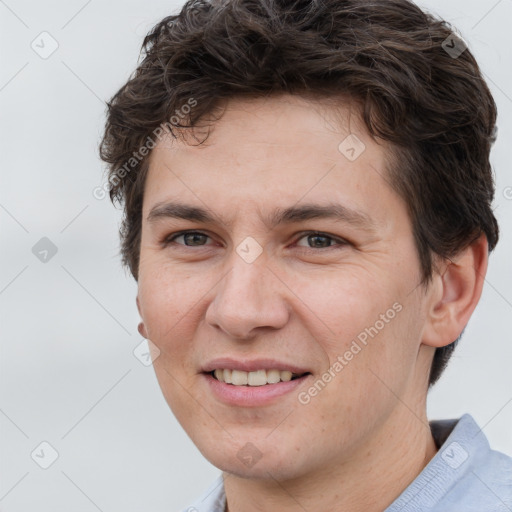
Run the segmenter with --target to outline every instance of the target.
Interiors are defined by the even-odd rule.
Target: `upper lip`
[[[211,372],[217,369],[224,369],[239,370],[247,372],[255,371],[264,369],[269,370],[274,369],[282,371],[288,370],[296,374],[302,374],[310,372],[306,369],[291,363],[266,358],[262,359],[244,360],[238,360],[228,357],[221,358],[217,358],[206,363],[202,368],[202,372],[207,373]]]

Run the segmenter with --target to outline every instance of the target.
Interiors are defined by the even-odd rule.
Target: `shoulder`
[[[475,458],[464,478],[454,486],[452,496],[464,496],[464,500],[473,508],[467,508],[468,512],[474,510],[480,512],[499,512],[512,511],[512,458],[503,453],[491,449]],[[447,496],[447,502],[451,497]]]
[[[441,464],[440,472],[450,484],[438,504],[433,510],[459,510],[462,505],[464,511],[471,512],[504,512],[512,509],[512,458],[505,454],[491,449],[488,441],[483,431],[469,414],[465,414],[460,419],[438,453]]]
[[[392,512],[489,512],[512,512],[512,458],[505,454],[491,449],[484,433],[471,416],[466,414],[458,420],[450,420],[431,422],[432,432],[439,447],[438,452],[411,484],[385,512]]]

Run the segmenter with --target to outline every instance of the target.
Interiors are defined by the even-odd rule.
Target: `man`
[[[439,377],[480,298],[490,252],[498,241],[498,227],[491,208],[494,191],[489,153],[494,137],[496,107],[472,54],[450,28],[406,0],[329,0],[319,1],[233,0],[187,2],[180,14],[163,19],[144,40],[145,57],[135,73],[110,102],[101,156],[109,164],[111,197],[122,201],[125,216],[121,231],[123,259],[138,282],[139,333],[151,341],[156,374],[163,393],[174,414],[203,455],[223,474],[189,510],[243,512],[263,511],[512,511],[512,459],[490,449],[484,434],[468,414],[457,421],[427,422],[426,391]]]

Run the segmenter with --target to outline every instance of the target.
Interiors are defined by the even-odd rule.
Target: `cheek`
[[[192,417],[200,413],[185,389],[192,390],[197,369],[193,365],[195,348],[191,341],[195,329],[199,320],[198,315],[198,300],[205,293],[190,274],[180,273],[160,265],[151,266],[147,264],[139,270],[138,294],[142,318],[149,338],[158,348],[160,352],[153,365],[156,376],[165,399],[178,420],[185,428],[190,422]]]
[[[309,315],[312,320],[312,324],[308,325],[315,339],[319,341],[331,361],[349,349],[352,341],[358,337],[368,336],[365,330],[373,325],[379,319],[379,315],[393,306],[392,294],[386,288],[386,284],[382,283],[374,276],[368,276],[346,268],[341,272],[338,268],[336,272],[319,272],[307,275],[299,274],[293,276],[293,291],[302,302],[301,308],[306,312],[305,307],[310,311]]]
[[[341,418],[344,414],[352,424],[369,425],[388,414],[397,404],[398,397],[403,396],[411,385],[419,344],[419,335],[418,322],[414,320],[415,311],[410,304],[394,303],[391,307],[378,310],[376,316],[372,310],[365,327],[354,336],[340,340],[338,353],[342,355],[342,368],[333,380],[334,384],[328,392],[329,396],[325,404],[329,410],[329,405],[337,406],[337,415]],[[331,359],[336,360],[334,353]]]
[[[204,282],[193,278],[190,273],[176,272],[161,266],[154,265],[154,270],[147,267],[141,267],[138,284],[138,294],[141,311],[141,315],[145,325],[149,339],[163,350],[167,349],[172,347],[174,353],[181,353],[181,349],[188,346],[186,333],[190,330],[198,311],[197,304],[201,296],[205,294]]]
[[[339,272],[336,276],[301,277],[296,282],[297,295],[305,298],[305,303],[315,314],[309,328],[315,339],[326,356],[320,378],[329,382],[320,393],[323,397],[317,401],[318,406],[323,403],[326,408],[322,413],[328,415],[338,411],[335,415],[355,414],[357,418],[371,413],[372,407],[385,407],[385,403],[394,400],[391,390],[398,390],[404,385],[415,362],[418,335],[416,326],[417,312],[411,302],[394,282],[376,277],[363,279],[360,275]]]

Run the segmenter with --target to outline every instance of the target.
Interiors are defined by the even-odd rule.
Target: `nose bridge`
[[[263,252],[253,260],[246,257],[254,248],[249,240],[246,245],[243,241],[233,253],[229,263],[230,270],[216,287],[215,296],[208,308],[206,315],[208,323],[221,329],[227,334],[235,338],[245,338],[250,337],[252,332],[259,327],[268,327],[279,329],[286,324],[288,317],[288,309],[286,300],[280,288],[284,286],[273,274],[267,266],[267,257]]]

